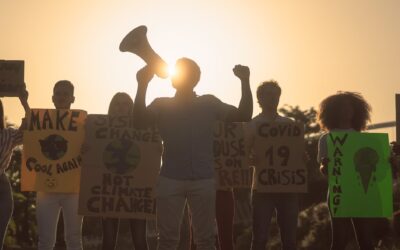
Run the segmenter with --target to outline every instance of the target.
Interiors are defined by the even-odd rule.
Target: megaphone
[[[145,61],[154,71],[156,75],[162,78],[168,77],[168,68],[167,64],[151,47],[149,43],[146,35],[147,31],[147,27],[143,25],[137,27],[127,34],[121,42],[119,48],[120,52],[129,52],[133,53],[137,55]]]

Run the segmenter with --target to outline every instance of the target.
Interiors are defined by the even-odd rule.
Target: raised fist
[[[240,65],[235,65],[235,67],[233,69],[234,74],[241,80],[249,79],[250,73],[249,67],[245,66],[238,64]]]

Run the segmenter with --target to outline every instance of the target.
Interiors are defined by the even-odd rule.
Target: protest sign
[[[10,60],[0,60],[0,96],[4,96],[9,97],[18,96],[21,90],[25,88],[24,77],[24,61]]]
[[[83,156],[83,163],[79,204],[79,213],[83,215],[89,215],[122,218],[155,218],[155,203],[154,188],[159,174],[162,150],[161,139],[156,129],[136,130],[133,126],[132,117],[124,116],[89,115],[86,124],[86,135],[85,146],[87,150]]]
[[[276,193],[285,192],[296,193],[307,192],[307,172],[304,160],[304,125],[297,122],[275,122],[271,123],[258,123],[256,126],[256,134],[254,143],[255,183],[258,192],[267,192]]]
[[[82,159],[80,153],[82,143],[84,136],[84,122],[86,118],[86,112],[81,110],[51,109],[33,109],[28,113],[27,120],[27,128],[24,132],[23,142],[24,146],[21,175],[21,187],[22,191],[37,191],[48,192],[77,193],[79,190],[80,168]]]
[[[244,132],[243,123],[235,122],[216,122],[214,129],[214,161],[217,187],[221,189],[232,188],[242,188],[251,187],[252,179],[252,170],[248,165],[246,154]]]
[[[329,204],[334,217],[391,217],[393,212],[392,179],[391,168],[389,162],[390,149],[387,134],[377,133],[341,132],[333,132],[327,135],[328,157],[330,160],[328,165],[329,181]]]

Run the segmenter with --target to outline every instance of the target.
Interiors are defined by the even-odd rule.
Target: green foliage
[[[13,193],[14,206],[12,219],[11,219],[7,230],[7,234],[4,245],[6,248],[9,247],[26,248],[35,246],[37,241],[36,239],[37,231],[35,211],[36,210],[35,203],[35,193],[31,192],[21,192],[20,187],[21,171],[21,148],[17,148],[14,152],[8,169],[7,169],[6,173],[10,181]]]

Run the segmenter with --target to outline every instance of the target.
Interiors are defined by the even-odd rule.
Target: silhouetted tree
[[[6,170],[6,174],[8,177],[12,188],[14,204],[13,214],[9,224],[4,244],[5,249],[13,247],[19,247],[23,249],[27,249],[36,245],[37,239],[36,240],[37,231],[35,211],[36,210],[35,203],[35,192],[21,192],[20,186],[21,180],[21,175],[22,147],[19,147],[14,150],[8,169]],[[13,126],[13,124],[7,122],[7,127]]]

